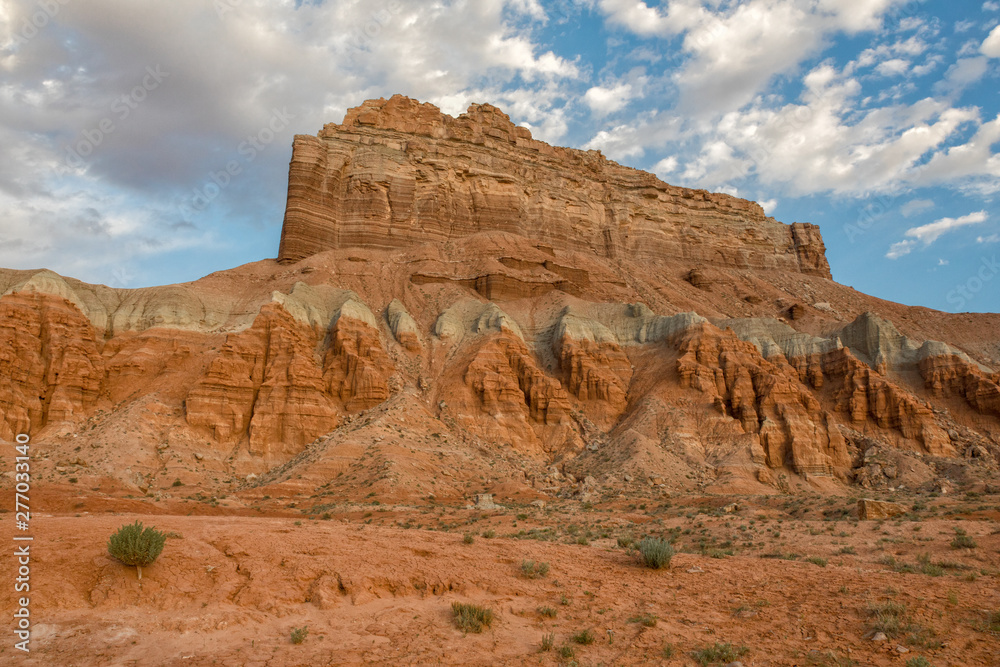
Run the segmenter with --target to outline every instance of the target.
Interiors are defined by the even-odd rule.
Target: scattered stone
[[[740,508],[739,504],[735,503],[732,503],[727,505],[722,508],[724,513],[733,513],[738,512]]]
[[[901,504],[885,501],[881,501],[870,499],[862,499],[858,501],[858,518],[861,520],[874,520],[890,518],[905,514],[906,510]]]
[[[625,482],[632,482],[634,478],[633,477],[633,476],[629,474],[625,474],[623,478]]]
[[[897,653],[902,654],[908,653],[909,649],[901,645],[897,645],[895,649]]]
[[[541,500],[536,500],[530,503],[530,505],[534,507],[536,507],[540,509],[545,509],[546,505],[545,501]]]
[[[883,642],[887,640],[886,634],[881,632],[877,632],[872,636],[871,641],[876,642]]]
[[[700,567],[696,566],[693,567],[688,569],[686,573],[702,573],[703,571]]]
[[[478,510],[492,510],[501,509],[501,506],[494,503],[492,494],[477,494],[475,508]]]

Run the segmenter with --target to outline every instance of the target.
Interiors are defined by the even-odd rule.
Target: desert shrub
[[[452,604],[453,617],[457,627],[465,632],[481,633],[483,629],[488,627],[492,624],[494,617],[492,610],[473,604],[454,602]]]
[[[728,663],[733,661],[749,652],[749,649],[745,645],[735,646],[729,643],[718,643],[693,652],[692,655],[697,662],[704,667],[717,663]]]
[[[308,626],[302,626],[304,627],[293,628],[291,632],[291,642],[296,645],[304,642],[308,634]]]
[[[646,627],[656,627],[658,618],[656,616],[648,613],[628,619],[630,623],[638,623]]]
[[[668,568],[671,560],[674,554],[673,546],[667,541],[660,538],[644,538],[637,543],[636,546],[641,562],[647,567],[654,569],[659,569]]]
[[[578,644],[585,645],[591,644],[595,641],[595,637],[592,631],[588,629],[585,629],[572,636],[572,641]]]
[[[543,617],[548,618],[554,618],[557,616],[557,612],[554,608],[546,606],[547,607],[539,607],[537,610],[539,614]]]
[[[142,575],[141,567],[151,564],[159,556],[163,549],[167,536],[154,527],[144,528],[142,523],[138,520],[133,524],[124,525],[109,537],[107,548],[110,555],[124,564],[135,566],[140,580]]]
[[[475,537],[474,539],[474,535],[470,533],[466,533],[463,537],[463,542],[466,544],[470,544],[474,543]]]
[[[827,559],[821,557],[815,556],[817,557],[810,557],[805,560],[808,562],[817,565],[821,567],[826,567],[828,563]]]
[[[932,667],[931,663],[924,656],[919,656],[908,659],[906,663],[906,667]]]
[[[907,630],[909,625],[906,606],[901,603],[890,601],[882,602],[869,602],[867,606],[867,613],[869,618],[868,625],[871,632],[883,632],[889,638],[898,636]]]
[[[545,577],[548,574],[550,567],[547,562],[541,562],[537,563],[532,560],[526,560],[521,562],[521,571],[524,576],[530,579]]]
[[[551,633],[543,635],[540,648],[544,652],[550,651],[553,648],[554,644],[555,637],[554,633]]]
[[[954,549],[972,549],[976,548],[977,544],[973,538],[963,532],[957,535],[951,542],[951,547]]]

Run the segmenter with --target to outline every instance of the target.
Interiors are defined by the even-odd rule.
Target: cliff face
[[[668,186],[652,176],[608,162],[596,153],[557,148],[533,140],[493,106],[476,105],[456,120],[406,98],[368,102],[316,137],[296,137],[280,257],[213,274],[193,283],[130,291],[89,285],[45,271],[0,271],[0,440],[27,432],[51,454],[56,475],[73,475],[94,489],[106,478],[142,492],[180,479],[209,486],[255,475],[311,493],[365,497],[374,491],[408,499],[462,495],[474,484],[512,484],[552,493],[573,478],[612,486],[627,478],[690,489],[723,484],[749,492],[767,492],[791,474],[871,485],[897,484],[871,466],[868,452],[890,450],[934,462],[950,476],[961,461],[995,472],[1000,445],[1000,315],[950,315],[883,302],[832,282],[817,227],[777,223],[749,201]]]
[[[371,101],[348,112],[342,125],[327,124],[317,137],[295,136],[289,178],[288,199],[279,253],[280,262],[294,262],[324,250],[357,247],[389,249],[441,242],[480,232],[509,232],[559,248],[593,252],[600,256],[680,261],[691,267],[706,264],[799,272],[831,277],[821,236],[814,225],[798,223],[789,227],[765,216],[759,204],[734,197],[667,185],[651,174],[609,162],[598,152],[555,147],[531,138],[530,130],[513,125],[507,115],[492,105],[473,105],[459,119],[442,114],[436,107],[399,96]]]

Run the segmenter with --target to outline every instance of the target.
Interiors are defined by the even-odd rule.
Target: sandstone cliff
[[[879,301],[831,281],[818,228],[774,222],[750,201],[673,187],[595,154],[547,146],[490,105],[475,105],[457,120],[404,97],[369,102],[314,137],[296,137],[280,256],[207,276],[189,284],[130,290],[90,285],[46,271],[0,271],[0,440],[27,432],[51,454],[40,474],[99,487],[108,481],[145,493],[169,493],[173,480],[226,489],[238,484],[266,484],[279,493],[334,493],[357,499],[374,492],[404,499],[462,496],[475,484],[585,495],[626,483],[766,492],[787,486],[787,475],[875,485],[891,483],[873,472],[868,451],[887,451],[922,459],[920,470],[995,469],[1000,447],[1000,315],[951,315]]]
[[[327,124],[317,137],[295,136],[290,172],[287,205],[278,261],[293,262],[325,250],[350,247],[401,248],[430,242],[437,243],[479,232],[506,231],[559,248],[591,251],[601,256],[680,261],[691,267],[707,264],[793,271],[830,276],[819,229],[809,224],[784,225],[766,217],[759,204],[729,196],[670,186],[650,174],[609,162],[598,152],[554,147],[532,138],[529,129],[513,125],[508,116],[492,105],[474,105],[457,119],[441,113],[436,107],[396,95],[389,100],[373,100],[349,111],[342,125]]]

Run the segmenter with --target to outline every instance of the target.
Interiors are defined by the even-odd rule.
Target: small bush
[[[457,627],[464,632],[469,632],[480,633],[483,629],[488,627],[492,624],[494,617],[492,610],[472,604],[453,602],[452,605],[453,617]]]
[[[495,537],[496,533],[494,529],[489,529],[482,533],[482,536],[485,538],[490,539]]]
[[[660,538],[644,538],[638,542],[636,546],[638,551],[641,562],[647,567],[654,569],[659,569],[668,568],[671,560],[674,554],[673,546],[667,541]]]
[[[977,547],[977,544],[973,538],[963,533],[958,535],[952,540],[951,545],[952,549],[973,549]]]
[[[979,629],[982,631],[994,634],[1000,634],[1000,610],[988,613],[985,620]]]
[[[617,536],[617,547],[625,549],[633,545],[633,537],[626,535],[622,536]]]
[[[526,560],[521,562],[521,571],[524,576],[530,579],[543,578],[548,574],[550,567],[547,562],[541,562],[537,563],[531,560]]]
[[[560,648],[559,653],[560,657],[564,659],[571,659],[574,657],[575,653],[574,649],[569,645],[565,645]]]
[[[555,637],[554,633],[551,633],[543,635],[540,648],[544,652],[550,651],[553,648],[554,644]]]
[[[537,610],[539,614],[543,617],[548,618],[556,618],[557,612],[554,608],[545,606],[547,607],[539,607]]]
[[[891,638],[898,636],[906,631],[909,626],[906,606],[901,603],[889,601],[875,603],[869,602],[867,606],[867,612],[869,619],[868,625],[871,632],[881,632]]]
[[[931,663],[925,657],[921,656],[917,656],[909,659],[906,663],[906,667],[932,667]]]
[[[656,616],[648,613],[646,613],[639,616],[628,619],[630,623],[639,623],[646,627],[655,627],[658,620]]]
[[[177,487],[184,486],[182,482],[178,477],[172,484],[173,487]]]
[[[806,559],[807,562],[812,563],[821,567],[826,567],[828,563],[827,559],[820,557],[810,557]]]
[[[291,642],[296,645],[300,644],[304,642],[308,634],[308,626],[302,626],[304,627],[293,628],[291,632]]]
[[[139,520],[133,524],[125,525],[109,537],[107,548],[110,555],[124,564],[136,566],[139,580],[142,576],[141,568],[150,564],[159,556],[163,549],[167,536],[153,527],[145,528]]]
[[[591,645],[595,640],[594,634],[588,628],[572,636],[572,641],[578,644],[585,645]]]
[[[749,652],[749,649],[743,645],[736,647],[729,643],[717,643],[711,646],[708,646],[700,650],[693,652],[692,655],[697,662],[704,667],[716,663],[727,663],[732,662]]]
[[[470,533],[466,533],[463,537],[463,542],[466,544],[470,544],[474,543],[475,539],[473,534]]]

